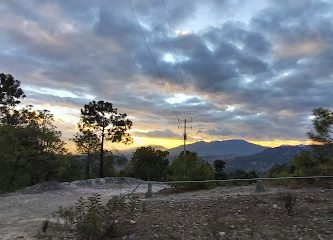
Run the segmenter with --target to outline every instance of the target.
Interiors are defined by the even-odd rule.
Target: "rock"
[[[137,222],[131,219],[130,222],[131,224],[135,224]]]
[[[265,192],[265,190],[264,185],[262,180],[258,180],[257,182],[255,191],[256,193]]]
[[[224,232],[218,232],[218,235],[221,237],[225,236],[227,234]]]
[[[148,189],[145,195],[145,198],[152,198],[153,196],[152,187],[152,183],[148,183]]]
[[[278,205],[277,204],[273,204],[273,208],[276,209],[278,208]]]

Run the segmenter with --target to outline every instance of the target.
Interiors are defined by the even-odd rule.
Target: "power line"
[[[175,56],[179,56],[179,52],[177,50],[174,37],[172,37],[173,34],[172,27],[170,19],[168,12],[167,3],[168,0],[162,0],[166,18],[166,20],[168,27],[169,33],[171,40],[173,49]],[[179,62],[179,61],[176,60],[176,64],[178,69],[179,77],[180,80],[183,84],[183,88],[186,93],[186,85],[185,83],[183,71]],[[190,118],[190,122],[193,123],[191,111],[188,112]],[[186,156],[186,142],[185,140],[184,143],[184,153]],[[186,117],[184,117],[185,122],[186,121]],[[187,133],[186,135],[186,139],[187,141]],[[192,125],[190,128],[192,129]],[[175,109],[174,110],[175,112]],[[179,120],[179,117],[178,118]]]
[[[131,0],[128,0],[128,3],[135,20],[137,24],[145,42],[152,62],[154,66],[159,78],[163,81],[162,76],[158,68],[157,64],[153,55],[147,39],[144,33],[142,26],[140,24],[137,16],[132,5]]]
[[[162,77],[161,71],[159,70],[158,66],[154,57],[150,46],[148,40],[140,23],[137,15],[133,7],[131,0],[127,0],[131,11],[134,18],[139,28],[141,34],[145,42],[146,47],[148,51],[152,62],[155,68],[157,74],[166,89],[166,82]],[[174,50],[174,55],[178,55],[174,39],[172,36],[171,26],[167,9],[166,2],[165,0],[162,0],[164,8],[169,32],[172,42],[172,46]],[[192,122],[192,117],[189,118],[191,119],[187,119],[185,115],[184,119],[184,131],[183,135],[184,141],[184,154],[186,155],[187,128],[189,128],[187,125],[188,122]],[[184,89],[186,89],[182,71],[181,67],[178,61],[176,61],[177,66],[180,80],[183,82]],[[177,113],[174,104],[172,104],[173,111],[175,114]],[[179,122],[179,118],[178,116],[178,120]]]
[[[167,5],[167,0],[161,0],[163,1],[164,11],[165,9],[166,20],[168,27],[169,33],[171,38],[172,44],[174,51],[174,52],[177,57],[178,53],[177,48],[176,49],[174,38],[172,36],[172,29],[169,16],[168,14]],[[185,82],[183,76],[182,70],[180,65],[178,61],[176,61],[177,66],[179,74],[180,79],[184,84],[184,90],[185,88]]]
[[[129,6],[132,13],[133,17],[135,21],[138,26],[140,32],[142,36],[149,54],[151,61],[154,66],[154,67],[159,79],[160,79],[165,88],[166,88],[166,82],[162,77],[161,71],[159,70],[158,66],[154,57],[150,46],[148,40],[140,23],[137,15],[132,4],[131,0],[127,0]],[[175,107],[173,103],[172,109],[173,107],[173,111],[175,114]]]

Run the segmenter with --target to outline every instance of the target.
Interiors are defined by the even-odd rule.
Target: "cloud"
[[[166,130],[159,130],[144,132],[137,132],[136,135],[139,136],[147,137],[160,138],[174,138],[178,139],[182,137],[180,136],[182,135],[175,133],[169,129],[164,129]]]
[[[321,40],[305,40],[301,42],[291,43],[282,42],[277,44],[274,51],[277,56],[281,58],[296,57],[302,57],[315,55],[319,54],[325,50],[326,49],[326,45],[321,42],[319,41]]]
[[[196,134],[200,139],[247,138],[264,140],[281,139],[305,140],[312,123],[308,119],[314,107],[332,107],[333,69],[333,4],[329,1],[306,0],[300,1],[282,0],[256,1],[257,8],[243,8],[238,1],[184,1],[166,0],[170,26],[170,30],[162,1],[146,0],[131,0],[159,73],[157,73],[141,32],[126,1],[96,1],[82,0],[79,4],[74,0],[48,1],[17,1],[4,1],[0,5],[0,46],[0,72],[11,73],[20,81],[28,96],[26,102],[42,106],[49,103],[55,106],[72,109],[74,113],[94,98],[112,102],[122,112],[126,112],[133,118],[135,134],[175,138],[180,137],[176,133],[178,115],[192,115]],[[62,130],[71,133],[64,116],[59,109],[55,109]],[[142,129],[151,129],[146,133],[142,133]]]

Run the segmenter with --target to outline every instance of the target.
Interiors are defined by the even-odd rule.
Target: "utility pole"
[[[179,125],[181,125],[183,121],[183,132],[182,136],[183,135],[184,144],[183,148],[185,158],[186,156],[186,149],[187,133],[187,129],[190,128],[192,129],[192,127],[188,127],[187,123],[192,122],[192,118],[188,119],[186,117],[183,119],[182,120],[178,119]],[[180,126],[178,126],[178,129],[180,129]]]

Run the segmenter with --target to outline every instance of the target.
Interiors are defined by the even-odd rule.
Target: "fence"
[[[191,180],[183,181],[144,181],[138,184],[137,187],[128,195],[132,195],[140,185],[144,184],[148,184],[148,189],[145,197],[151,197],[153,190],[153,185],[164,185],[174,187],[178,185],[178,184],[188,186],[191,184],[196,184],[225,183],[229,183],[228,187],[229,186],[236,185],[240,182],[244,184],[249,183],[256,183],[256,189],[255,187],[256,192],[261,192],[265,191],[264,188],[264,181],[273,185],[276,184],[285,185],[284,180],[308,180],[307,183],[314,183],[318,180],[327,180],[328,184],[333,186],[333,176],[298,176],[294,177],[273,177],[275,178],[266,177],[246,179],[240,179],[210,180],[195,180],[189,181]],[[300,182],[297,183],[300,184]]]

